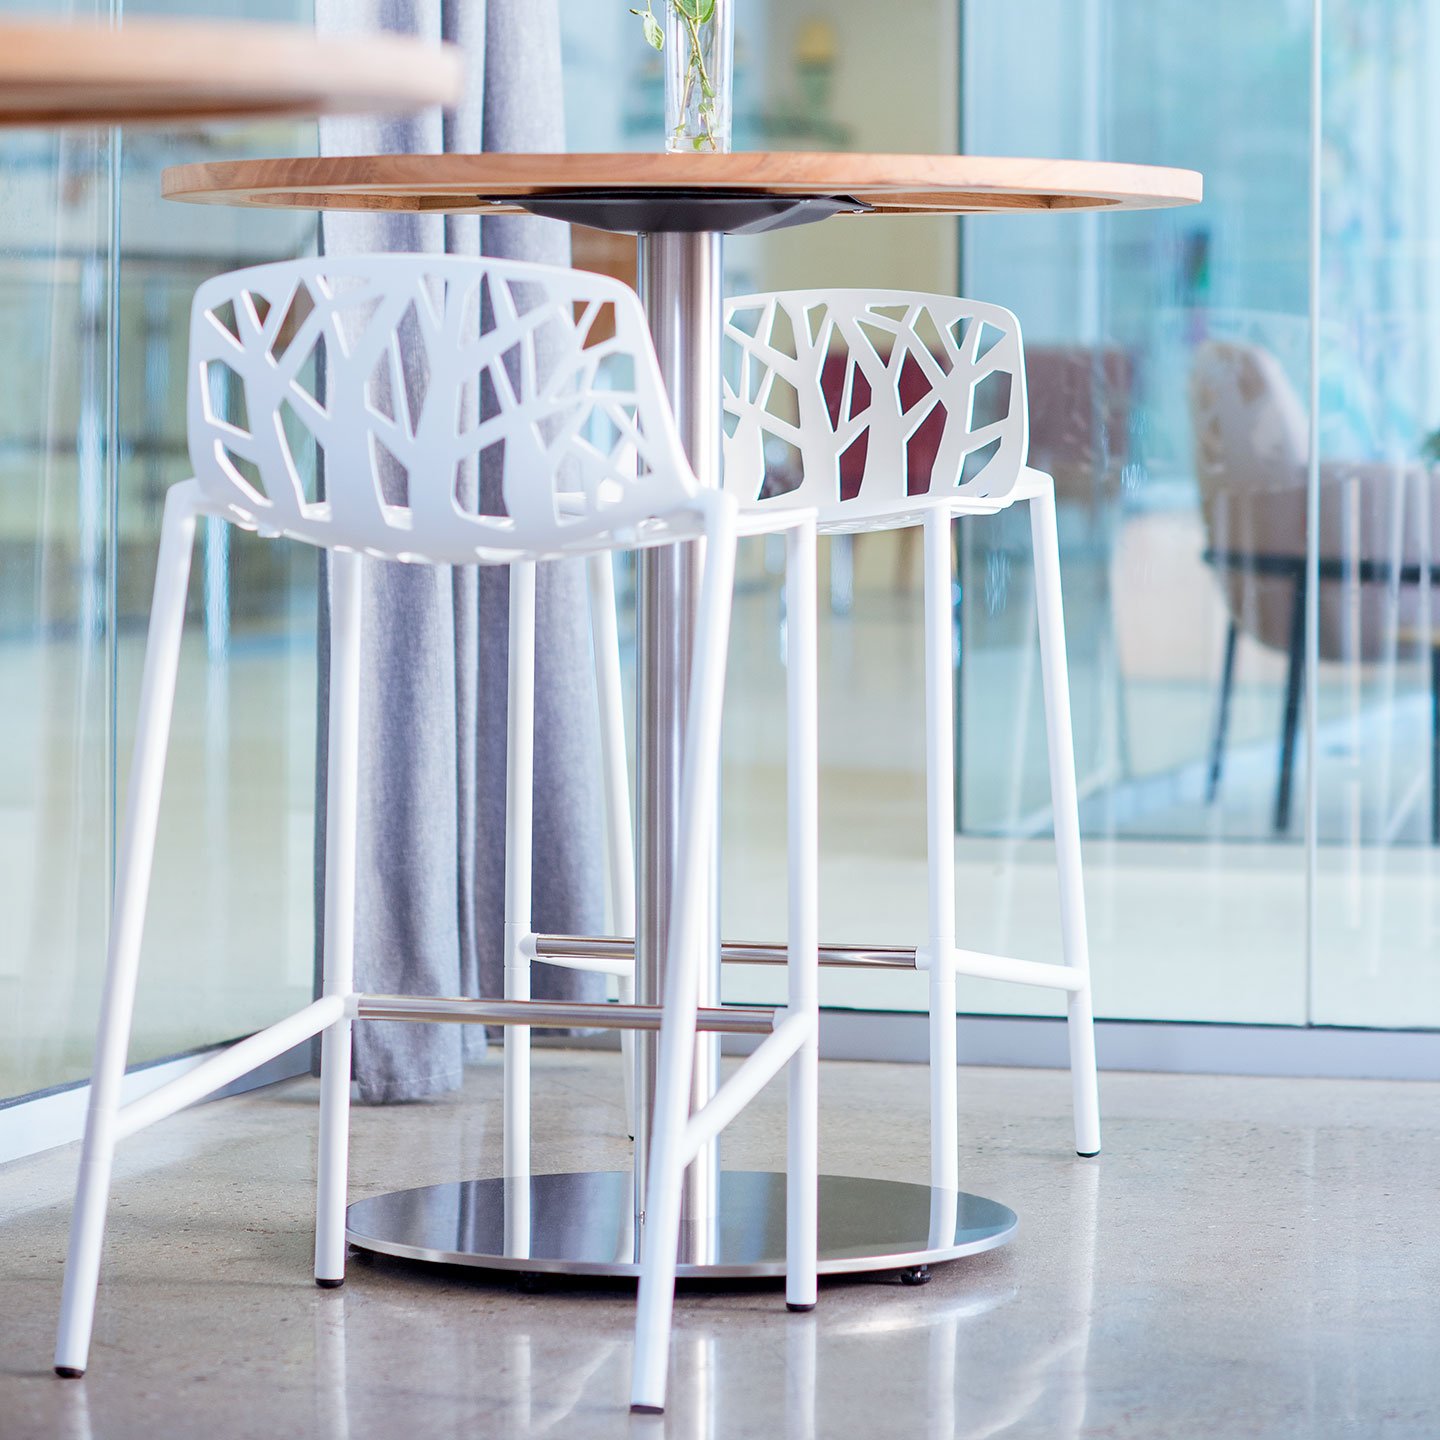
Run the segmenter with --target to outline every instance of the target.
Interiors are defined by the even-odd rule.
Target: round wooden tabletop
[[[896,155],[784,152],[672,155],[662,153],[405,155],[272,159],[193,164],[171,168],[162,177],[166,197],[191,202],[309,209],[512,212],[586,197],[735,195],[850,202],[849,212],[880,215],[1158,208],[1194,204],[1202,198],[1202,177],[1195,171],[1118,163],[947,155]]]
[[[5,19],[0,21],[0,126],[29,126],[164,123],[339,113],[395,112],[457,102],[463,85],[460,56],[452,47],[394,37],[321,37],[300,26],[129,19],[115,28],[103,23]]]

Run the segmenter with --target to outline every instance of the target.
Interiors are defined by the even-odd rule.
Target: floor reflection
[[[1048,1246],[1060,1259],[1041,1296],[1026,1296],[1003,1260],[984,1257],[937,1267],[930,1286],[902,1288],[890,1278],[828,1282],[812,1315],[787,1315],[777,1287],[685,1288],[677,1307],[670,1408],[663,1420],[625,1416],[634,1317],[619,1283],[576,1286],[558,1280],[516,1304],[515,1288],[474,1275],[382,1259],[348,1290],[317,1299],[314,1321],[316,1435],[338,1440],[375,1432],[377,1385],[388,1409],[398,1388],[424,1400],[429,1437],[475,1435],[472,1423],[485,1416],[485,1433],[510,1439],[628,1433],[637,1440],[714,1440],[755,1433],[800,1440],[861,1433],[849,1427],[862,1414],[866,1435],[902,1435],[920,1440],[979,1440],[1017,1432],[1073,1440],[1085,1429],[1100,1167],[1080,1163],[1062,1170],[1063,1200],[1052,1212],[1066,1227],[1065,1243]],[[439,1318],[426,1299],[436,1288],[464,1290],[472,1315],[467,1324]],[[384,1337],[397,1324],[405,1329],[403,1351],[410,1362],[423,1355],[423,1372],[396,1371]],[[1039,1300],[1034,1327],[1018,1324],[1014,1310]],[[354,1355],[347,1355],[347,1325],[354,1323]]]

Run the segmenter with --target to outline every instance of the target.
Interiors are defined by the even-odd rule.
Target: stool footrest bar
[[[1030,961],[956,948],[953,965],[958,975],[1071,991],[1083,989],[1088,979],[1076,969],[1060,963]],[[566,967],[627,974],[633,970],[634,942],[623,937],[531,936],[534,960]],[[819,948],[819,964],[824,967],[920,970],[929,969],[930,959],[924,947],[847,946],[823,943]],[[721,945],[721,960],[728,963],[784,965],[788,958],[787,947],[781,943],[748,943],[726,942]]]
[[[915,947],[853,946],[822,944],[818,948],[818,962],[823,967],[916,969]],[[729,963],[764,964],[788,964],[788,948],[782,943],[724,943],[721,947],[722,960]]]
[[[1088,982],[1088,976],[1074,967],[1061,963],[1028,961],[959,949],[953,951],[955,971],[957,975],[1070,991],[1082,990]]]
[[[535,961],[574,968],[613,968],[615,973],[627,972],[633,963],[634,942],[629,938],[537,935],[531,938]],[[819,963],[824,966],[838,967],[916,969],[917,965],[915,947],[823,945],[819,945]],[[721,944],[721,960],[730,963],[765,964],[786,964],[788,957],[787,947],[782,943],[748,943],[726,942]]]
[[[659,1030],[663,1011],[660,1006],[603,1003],[363,995],[355,998],[355,1017],[362,1020],[386,1020],[425,1023],[475,1023],[553,1028],[589,1028],[635,1030]],[[768,1035],[775,1031],[775,1009],[766,1007],[726,1007],[700,1009],[696,1027],[703,1032]]]

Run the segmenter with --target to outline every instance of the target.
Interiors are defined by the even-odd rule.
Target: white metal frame
[[[718,783],[719,726],[737,527],[735,501],[695,482],[675,431],[638,298],[606,277],[533,264],[455,257],[371,256],[278,263],[219,277],[200,287],[192,313],[188,432],[195,475],[167,495],[116,888],[108,962],[55,1357],[58,1374],[80,1376],[88,1361],[113,1157],[118,1141],[208,1095],[315,1034],[323,1036],[314,1278],[323,1287],[343,1283],[352,1023],[369,1018],[514,1025],[505,1053],[505,1175],[529,1178],[529,1027],[537,1023],[662,1030],[637,1325],[635,1403],[643,1409],[663,1405],[682,1169],[697,1145],[720,1130],[769,1079],[790,1064],[788,1299],[814,1304],[816,1255],[815,787],[810,662],[798,665],[791,794],[793,835],[790,1007],[764,1019],[771,1033],[705,1108],[687,1113],[695,1031],[739,1028],[723,1010],[696,1011],[705,867]],[[331,647],[323,984],[315,1002],[133,1101],[121,1100],[197,519],[203,515],[329,550]],[[646,1007],[529,1001],[536,564],[566,555],[592,555],[592,583],[603,600],[609,550],[699,539],[706,556],[682,775],[684,820],[667,991],[659,1017]],[[354,945],[362,568],[364,557],[420,563],[510,565],[505,1000],[372,996],[356,990]],[[814,575],[814,515],[797,511],[767,529],[785,529],[798,576]],[[504,514],[478,514],[474,476],[487,450],[500,457]],[[307,446],[325,453],[326,494],[306,493]],[[617,919],[626,919],[627,870],[624,844],[612,859]],[[618,791],[614,749],[607,750],[607,791]],[[608,671],[606,704],[618,700],[618,671]]]
[[[932,1184],[956,1188],[958,1166],[955,976],[968,975],[1060,989],[1067,994],[1076,1151],[1087,1156],[1099,1153],[1100,1137],[1089,964],[1053,481],[1027,465],[1028,413],[1019,320],[1002,307],[957,298],[900,291],[808,290],[737,297],[727,302],[725,335],[733,350],[726,381],[725,487],[746,512],[812,506],[823,534],[921,525],[924,532],[927,824],[929,943],[915,953],[916,966],[929,970]],[[1060,900],[1063,965],[1029,961],[965,950],[957,944],[954,885],[954,717],[951,523],[959,515],[991,513],[1020,501],[1029,503]],[[907,447],[937,412],[941,417],[934,462],[925,492],[915,495]],[[845,496],[840,460],[862,438],[867,448],[857,492]],[[774,492],[776,444],[800,455],[799,469]],[[843,367],[841,394],[827,395],[823,381],[826,364]],[[976,416],[977,387],[992,389],[985,415]]]
[[[736,297],[725,309],[725,491],[740,504],[742,521],[814,511],[819,532],[834,535],[913,526],[923,527],[928,895],[928,942],[919,948],[818,945],[820,965],[908,967],[929,971],[932,1186],[958,1190],[957,974],[1050,988],[1066,993],[1076,1153],[1098,1155],[1101,1144],[1092,1000],[1053,480],[1028,466],[1028,409],[1019,320],[1005,308],[959,298],[901,291],[807,290]],[[957,942],[954,883],[954,754],[952,522],[962,515],[992,514],[1022,500],[1029,504],[1061,918],[1062,963],[1038,962],[962,949]],[[548,963],[633,974],[633,939],[540,937],[534,940],[537,957]],[[913,494],[908,446],[931,417],[941,420],[934,462],[925,490]],[[721,960],[743,963],[786,963],[784,945],[721,943]],[[845,495],[841,459],[864,441],[864,468],[856,494]],[[613,703],[601,705],[607,753],[623,742],[623,712]],[[838,361],[842,367],[841,394],[826,396],[825,370]],[[786,587],[789,606],[814,600],[791,576]],[[977,388],[991,381],[986,414],[976,416]],[[776,452],[799,458],[777,467]]]

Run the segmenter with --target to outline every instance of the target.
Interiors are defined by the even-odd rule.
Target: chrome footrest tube
[[[662,1007],[629,1004],[398,996],[388,995],[361,995],[354,998],[354,1018],[362,1020],[386,1020],[425,1023],[476,1023],[554,1028],[590,1028],[655,1031],[661,1028]],[[775,1030],[777,1011],[774,1007],[726,1007],[699,1009],[696,1028],[709,1032],[768,1036]]]
[[[634,941],[626,938],[553,935],[535,935],[533,939],[535,961],[563,964],[575,960],[600,961],[632,961],[634,954]],[[866,968],[917,969],[916,947],[821,945],[819,949],[819,962],[821,966]],[[784,965],[787,961],[787,947],[782,943],[726,943],[720,944],[721,961],[731,963]]]

